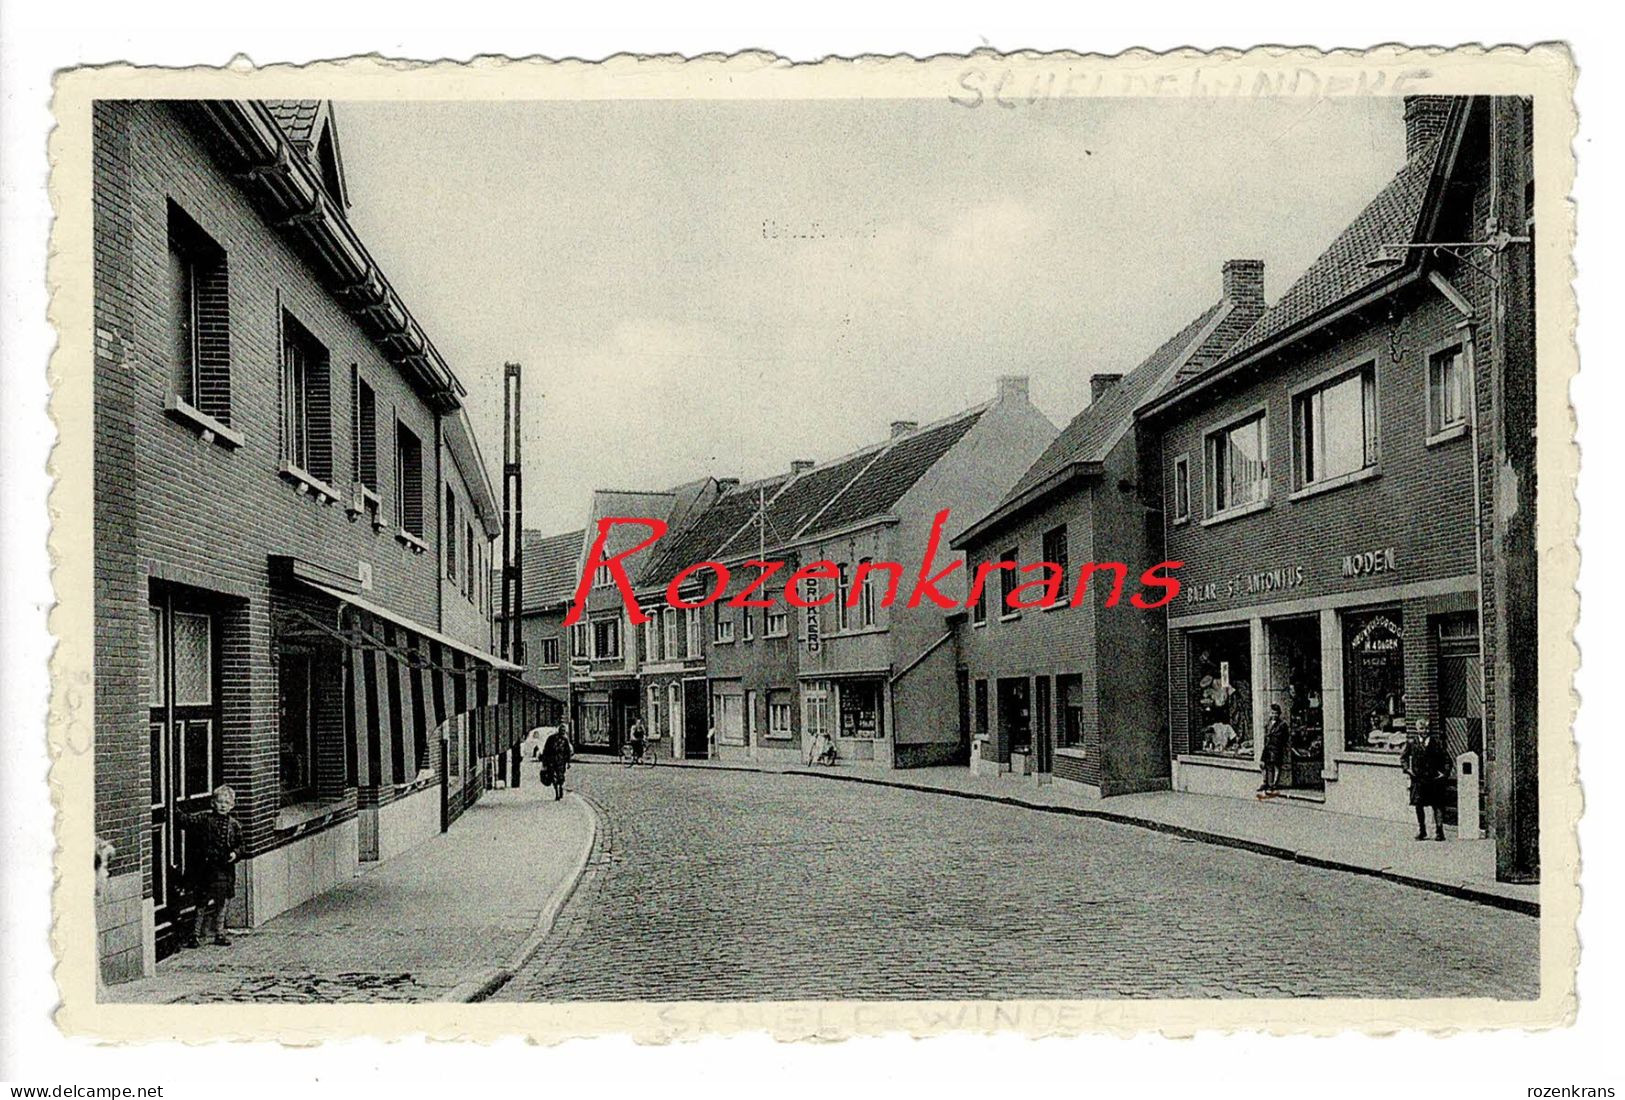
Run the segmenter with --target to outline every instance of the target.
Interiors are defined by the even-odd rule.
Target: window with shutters
[[[281,422],[281,452],[284,472],[311,478],[325,485],[333,479],[333,455],[331,393],[329,385],[329,360],[327,348],[285,309],[282,313],[280,388]]]
[[[163,289],[165,338],[162,346],[170,374],[170,409],[193,421],[194,428],[229,427],[231,423],[230,316],[226,252],[172,201],[167,205],[167,254]],[[240,445],[241,437],[231,432],[222,442]]]

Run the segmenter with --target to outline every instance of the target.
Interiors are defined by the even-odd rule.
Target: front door
[[[1446,751],[1452,762],[1452,784],[1454,779],[1454,761],[1460,754],[1471,752],[1479,756],[1480,765],[1474,775],[1482,775],[1483,740],[1482,735],[1482,681],[1476,613],[1442,617],[1439,621],[1439,713]],[[1452,819],[1457,807],[1456,791],[1452,791],[1446,805],[1446,820]]]
[[[213,789],[222,781],[219,682],[218,621],[214,613],[165,589],[155,595],[150,606],[152,638],[149,666],[149,746],[151,769],[151,841],[157,954],[161,959],[174,951],[192,916],[193,905],[186,893],[186,846],[179,815],[207,811]]]
[[[684,680],[684,757],[690,759],[707,759],[709,752],[708,740],[709,718],[707,712],[706,685],[705,680]]]

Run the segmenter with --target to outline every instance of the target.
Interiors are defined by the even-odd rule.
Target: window
[[[560,663],[559,642],[558,638],[546,638],[541,640],[540,647],[540,663],[542,667],[547,668],[557,667]]]
[[[282,460],[291,467],[323,482],[332,479],[331,398],[328,386],[328,354],[326,348],[287,312],[282,311],[281,432]]]
[[[753,640],[755,636],[755,615],[753,609],[742,608],[740,618],[743,640],[748,641]]]
[[[865,628],[874,627],[877,622],[877,604],[871,570],[871,559],[865,558],[859,562],[862,579],[858,603],[860,626]]]
[[[1017,547],[1011,547],[1005,551],[1001,559],[1001,564],[1009,563],[1013,568],[1001,569],[999,573],[1000,583],[1000,617],[1011,617],[1020,613],[1011,607],[1009,601],[1012,594],[1018,586],[1017,570],[1013,566],[1019,561]]]
[[[313,796],[315,784],[316,687],[315,663],[312,652],[284,650],[278,658],[279,709],[279,765],[282,800],[284,804],[306,801]]]
[[[842,682],[839,693],[840,737],[851,739],[873,740],[883,737],[883,729],[881,720],[879,684],[871,681]]]
[[[582,622],[577,622],[571,629],[571,658],[587,659],[588,655],[589,636],[589,624]]]
[[[977,590],[977,599],[972,608],[972,621],[976,624],[986,623],[987,613],[987,607],[985,585]],[[980,569],[982,562],[978,560],[970,563],[970,571],[971,583],[974,583],[974,578]]]
[[[850,575],[848,565],[843,561],[838,567],[837,589],[835,602],[837,611],[837,630],[843,632],[850,628],[850,610],[848,606],[850,587]]]
[[[652,740],[658,740],[663,732],[661,720],[661,692],[659,686],[651,684],[647,690],[647,735]]]
[[[1398,607],[1347,613],[1343,617],[1344,647],[1345,745],[1351,751],[1396,752],[1402,749],[1407,737],[1406,698],[1404,668],[1404,619]]]
[[[371,494],[366,506],[369,513],[376,519],[378,484],[377,455],[376,400],[372,387],[361,377],[356,366],[352,364],[352,479]]]
[[[678,614],[675,608],[661,608],[660,615],[663,631],[663,649],[662,656],[666,659],[678,659]]]
[[[1429,436],[1437,436],[1465,427],[1467,420],[1467,389],[1465,364],[1462,347],[1457,345],[1432,354],[1429,360],[1428,394],[1429,406]]]
[[[693,608],[685,610],[686,641],[687,645],[686,656],[690,658],[698,658],[701,654],[702,644],[700,620],[698,610]]]
[[[1067,599],[1068,571],[1068,533],[1066,525],[1061,525],[1044,533],[1042,540],[1042,561],[1058,565],[1061,579],[1055,604],[1059,604]]]
[[[758,744],[759,738],[758,692],[753,690],[747,690],[744,696],[744,726],[745,744],[750,745]]]
[[[620,639],[620,620],[616,618],[596,620],[592,623],[593,639],[593,658],[597,660],[617,659],[621,656]]]
[[[1370,364],[1294,397],[1297,484],[1300,488],[1345,478],[1374,466],[1377,460],[1377,428],[1375,366]]]
[[[1187,636],[1191,724],[1190,752],[1250,759],[1254,756],[1253,691],[1251,680],[1251,633],[1247,626],[1192,632]]]
[[[712,605],[713,617],[713,639],[719,643],[731,643],[734,639],[735,624],[732,615],[724,610],[724,603],[720,600]]]
[[[1058,740],[1061,747],[1078,748],[1083,747],[1083,698],[1081,676],[1076,674],[1067,674],[1056,677],[1056,691],[1060,714],[1060,726],[1058,732]]]
[[[1188,455],[1181,455],[1176,458],[1174,463],[1173,518],[1177,524],[1188,520],[1190,513],[1189,461]]]
[[[743,706],[743,696],[738,693],[728,693],[718,690],[712,694],[712,724],[718,744],[744,745]]]
[[[613,582],[610,566],[606,564],[599,566],[595,569],[593,583],[593,588],[607,588],[611,586]]]
[[[1267,417],[1261,412],[1238,423],[1210,434],[1206,440],[1206,473],[1207,509],[1210,517],[1265,501],[1268,495],[1267,444]]]
[[[459,539],[459,529],[456,516],[456,501],[452,488],[448,485],[445,491],[445,570],[446,578],[453,581],[457,580],[457,551]]]
[[[396,487],[397,525],[399,530],[421,540],[424,534],[423,467],[422,443],[416,435],[403,424],[397,423],[396,471]]]
[[[173,397],[225,425],[230,425],[229,308],[225,252],[172,202],[168,206],[168,246],[165,285],[165,328]]]
[[[465,560],[467,566],[463,583],[463,590],[466,597],[472,602],[474,596],[474,589],[473,585],[475,574],[474,564],[475,560],[475,535],[472,523],[465,522]]]
[[[775,606],[765,610],[764,633],[765,637],[772,638],[786,637],[788,632],[788,613],[781,607]]]
[[[768,727],[766,736],[770,739],[789,739],[792,735],[792,710],[791,693],[783,690],[771,690],[768,696]]]

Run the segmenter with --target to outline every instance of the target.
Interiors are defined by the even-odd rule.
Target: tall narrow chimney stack
[[[1029,376],[1023,375],[1009,375],[998,378],[997,399],[1001,401],[1014,400],[1025,401],[1029,400]]]
[[[1123,373],[1096,373],[1090,376],[1091,403],[1098,402],[1102,396],[1123,378]]]
[[[1234,306],[1244,309],[1253,309],[1261,312],[1264,304],[1264,261],[1255,259],[1231,259],[1224,263],[1222,269],[1223,296]]]

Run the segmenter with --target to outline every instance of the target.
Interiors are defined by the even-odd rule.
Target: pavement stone
[[[713,769],[584,767],[571,771],[579,791],[596,806],[603,824],[586,872],[540,951],[492,999],[501,1001],[1206,997],[1451,997],[1532,998],[1538,995],[1539,921],[1533,917],[1388,882],[1113,823],[893,787],[829,782],[798,775]]]
[[[446,1000],[467,983],[506,967],[534,935],[548,900],[574,883],[581,851],[590,843],[595,826],[593,811],[573,793],[555,803],[551,789],[533,781],[517,790],[490,790],[446,832],[391,860],[366,866],[355,878],[254,929],[234,931],[231,947],[206,946],[179,952],[160,963],[155,976],[109,987],[107,999],[117,1002],[374,1002]]]

